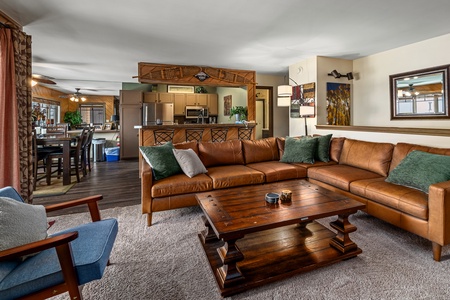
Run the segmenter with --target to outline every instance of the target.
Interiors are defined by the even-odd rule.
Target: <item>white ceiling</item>
[[[138,75],[137,62],[194,65],[254,70],[259,73],[285,75],[290,65],[316,55],[348,59],[354,59],[445,34],[450,33],[450,0],[444,0],[273,0],[150,0],[79,0],[75,1],[63,0],[0,0],[0,10],[24,26],[24,31],[32,36],[33,72],[52,77],[57,83],[56,88],[68,92],[73,92],[75,88],[81,88],[84,94],[118,95],[122,82],[139,82],[133,76]]]

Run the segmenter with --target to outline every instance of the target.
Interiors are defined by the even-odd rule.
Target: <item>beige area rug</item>
[[[63,185],[62,181],[62,177],[60,178],[52,177],[51,184],[52,185],[47,185],[45,179],[42,179],[37,182],[36,186],[36,190],[33,192],[34,198],[48,197],[62,195],[66,193],[77,183],[76,176],[72,176],[71,179],[71,184],[67,185]]]
[[[444,247],[442,263],[433,261],[430,242],[383,222],[364,213],[360,213],[350,217],[350,221],[358,227],[357,231],[350,235],[363,251],[358,257],[280,281],[233,296],[227,299],[278,300],[297,299],[450,299],[450,247]],[[198,231],[203,228],[200,209],[195,207],[155,213],[153,217],[155,224],[150,227],[146,226],[145,216],[141,215],[140,205],[121,208],[102,210],[102,218],[115,217],[119,222],[119,233],[110,260],[112,264],[108,266],[102,279],[85,285],[83,291],[84,299],[101,300],[174,299],[221,299],[218,289],[197,236]],[[88,213],[57,217],[52,231],[88,221]],[[51,298],[55,300],[67,299],[68,295],[64,294]],[[326,226],[333,218],[319,220]]]

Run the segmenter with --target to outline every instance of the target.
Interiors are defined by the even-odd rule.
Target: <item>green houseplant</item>
[[[72,130],[73,129],[82,123],[82,117],[80,112],[78,111],[67,111],[64,116],[64,122],[69,124]]]
[[[231,119],[233,115],[235,116],[236,120],[237,121],[246,120],[247,118],[247,112],[248,114],[247,107],[245,106],[233,106],[230,110],[230,115],[229,119]]]

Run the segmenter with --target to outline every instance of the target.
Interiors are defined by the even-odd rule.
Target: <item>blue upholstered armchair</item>
[[[83,284],[101,278],[106,267],[109,262],[109,258],[118,230],[118,224],[116,219],[109,219],[101,220],[97,202],[103,197],[98,195],[45,207],[44,217],[47,212],[83,204],[87,204],[93,222],[75,227],[27,244],[0,251],[0,299],[45,299],[64,292],[68,291],[71,299],[82,299],[80,288]],[[1,200],[8,205],[14,201],[24,202],[19,194],[11,187],[0,189]],[[4,214],[0,205],[0,219]],[[0,221],[0,226],[5,226],[4,219]],[[4,236],[0,236],[0,243],[4,242]]]

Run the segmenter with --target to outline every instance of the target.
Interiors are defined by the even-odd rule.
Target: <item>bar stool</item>
[[[154,130],[155,145],[161,145],[168,142],[173,140],[174,133],[174,129],[163,129],[159,130]]]
[[[211,128],[211,138],[212,142],[221,142],[226,141],[227,136],[228,128],[219,127],[217,128]]]
[[[187,129],[185,130],[186,136],[186,142],[193,141],[201,142],[202,141],[203,133],[204,129],[200,128],[190,128],[192,129]]]
[[[240,128],[242,127],[238,128],[238,139],[241,140],[250,140],[252,135],[252,132],[253,128]]]

